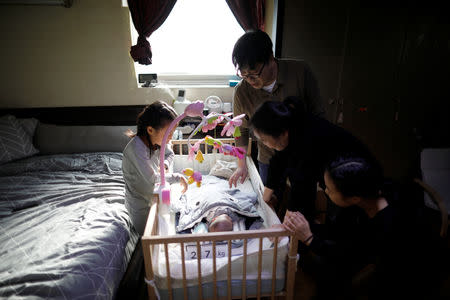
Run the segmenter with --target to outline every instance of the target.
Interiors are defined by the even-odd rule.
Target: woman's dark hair
[[[150,151],[150,155],[154,149],[154,146],[149,135],[147,131],[147,127],[150,126],[157,130],[162,128],[172,121],[177,117],[177,114],[173,108],[164,102],[160,101],[155,101],[155,102],[145,107],[142,112],[138,114],[136,124],[137,122],[137,131],[138,132],[134,133],[129,129],[126,134],[130,137],[138,136],[145,138],[148,142]]]
[[[263,31],[259,30],[250,30],[240,37],[235,44],[232,54],[232,61],[235,67],[241,69],[247,67],[250,69],[254,69],[257,63],[267,63],[273,54],[273,50],[272,49],[273,45],[271,40],[268,34]]]
[[[277,138],[286,131],[290,131],[296,127],[295,124],[304,119],[305,110],[303,101],[297,97],[292,96],[286,98],[283,102],[279,101],[268,101],[259,106],[250,120],[250,128],[264,134]]]
[[[380,192],[383,188],[384,180],[383,171],[381,165],[372,157],[363,157],[359,155],[346,155],[342,156],[339,156],[331,161],[325,170],[328,172],[336,188],[346,197],[350,197],[354,196],[366,198],[375,198],[380,196]]]

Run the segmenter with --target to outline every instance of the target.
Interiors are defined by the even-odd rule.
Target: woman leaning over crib
[[[343,212],[325,224],[315,224],[308,222],[301,212],[289,212],[284,221],[284,226],[302,241],[301,246],[300,264],[303,271],[313,276],[317,284],[317,295],[319,299],[351,299],[355,294],[355,288],[360,288],[356,295],[364,295],[369,299],[435,299],[433,293],[438,290],[440,265],[444,256],[444,249],[437,232],[433,233],[423,220],[420,209],[416,210],[411,198],[410,187],[403,184],[395,184],[384,179],[382,169],[377,161],[359,156],[346,154],[338,156],[328,165],[324,174],[325,191],[331,201],[340,207],[344,208]],[[355,279],[364,278],[356,286]]]
[[[125,184],[125,205],[130,215],[132,223],[139,234],[142,235],[144,231],[153,196],[155,183],[159,180],[159,166],[160,148],[164,135],[170,124],[177,116],[172,107],[161,101],[157,101],[144,108],[137,118],[137,134],[128,130],[127,135],[132,138],[123,151],[123,158],[122,167]],[[184,187],[183,194],[187,188],[187,182],[183,175],[178,173],[172,173],[172,168],[174,153],[170,147],[166,147],[164,164],[168,173],[165,178],[170,184],[179,181]],[[173,130],[169,136],[168,140],[172,138]]]
[[[256,111],[251,120],[251,128],[258,139],[264,144],[276,151],[269,164],[268,178],[263,197],[266,202],[270,202],[273,191],[278,189],[280,178],[289,178],[291,190],[286,206],[288,211],[301,211],[311,222],[316,216],[315,203],[318,181],[323,188],[323,174],[326,164],[336,153],[352,151],[369,155],[369,151],[365,145],[355,137],[344,129],[333,124],[324,119],[306,112],[303,101],[297,97],[287,97],[283,102],[277,101],[269,101],[262,104]]]

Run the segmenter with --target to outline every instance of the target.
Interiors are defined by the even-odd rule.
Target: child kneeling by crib
[[[144,108],[137,118],[137,133],[133,133],[130,129],[126,134],[132,138],[123,151],[123,156],[122,167],[125,184],[125,205],[130,215],[131,220],[138,233],[142,235],[144,231],[154,192],[155,183],[159,180],[159,166],[160,148],[164,135],[170,124],[177,116],[172,107],[161,101],[157,101]],[[178,181],[183,185],[183,193],[187,190],[187,181],[182,174],[176,173],[170,173],[173,164],[174,154],[170,147],[165,147],[165,160],[164,165],[169,172],[166,176],[166,180],[170,183],[174,183]],[[173,129],[169,136],[169,141],[173,133]]]

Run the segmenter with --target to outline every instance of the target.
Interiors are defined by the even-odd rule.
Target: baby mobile
[[[199,125],[192,132],[188,138],[188,142],[189,152],[188,159],[193,160],[194,158],[201,163],[204,159],[203,154],[199,148],[201,143],[211,146],[225,155],[235,156],[239,159],[244,159],[246,151],[242,148],[223,143],[219,140],[213,138],[209,135],[193,144],[191,144],[191,139],[198,131],[206,132],[215,128],[220,123],[226,120],[227,122],[221,132],[221,136],[227,136],[240,137],[240,132],[239,127],[242,123],[242,119],[245,115],[245,113],[230,119],[231,113],[224,114],[213,112],[204,117],[203,113],[204,105],[202,101],[198,100],[186,106],[184,113],[173,120],[164,135],[160,152],[160,167],[161,181],[159,195],[163,203],[170,204],[170,187],[166,185],[165,177],[164,156],[167,140],[169,134],[179,121],[186,117],[199,117],[202,119]],[[182,171],[188,178],[189,185],[196,181],[197,187],[201,186],[202,177],[201,173],[190,168],[187,168]]]

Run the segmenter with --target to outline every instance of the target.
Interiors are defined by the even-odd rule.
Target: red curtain
[[[237,20],[241,27],[246,31],[253,29],[259,29],[264,31],[265,4],[265,0],[226,0],[227,3]]]
[[[150,35],[162,25],[170,13],[177,0],[128,0],[128,5],[131,15],[133,23],[139,35],[137,44],[131,47],[130,53],[133,59],[141,64],[148,65],[152,63],[152,55],[150,43],[146,40]]]

